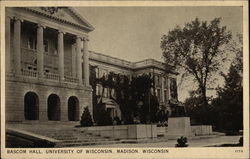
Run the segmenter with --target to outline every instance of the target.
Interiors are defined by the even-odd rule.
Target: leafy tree
[[[80,122],[81,126],[88,127],[88,126],[92,126],[93,124],[92,118],[88,108],[89,107],[85,107],[82,115],[81,118]]]
[[[224,86],[217,88],[217,97],[211,100],[211,104],[208,104],[205,108],[203,105],[202,99],[196,91],[191,92],[190,98],[186,99],[185,104],[186,109],[192,120],[194,120],[199,123],[206,124],[211,124],[215,126],[215,129],[225,131],[237,131],[243,128],[243,98],[242,75],[243,68],[242,57],[242,53],[243,53],[241,40],[239,44],[234,43],[232,46],[232,50],[236,55],[230,66],[228,74],[220,73],[224,78],[225,82]],[[240,34],[239,39],[242,39]]]
[[[163,55],[168,66],[178,70],[182,73],[182,77],[191,76],[197,84],[199,93],[202,99],[203,105],[207,105],[208,103],[206,95],[206,91],[208,82],[211,78],[213,74],[218,71],[220,65],[226,58],[222,58],[225,53],[225,44],[228,44],[231,38],[231,33],[227,31],[225,26],[220,27],[220,18],[216,18],[209,23],[209,24],[205,21],[200,21],[197,17],[195,20],[187,24],[181,29],[178,25],[174,30],[169,31],[167,35],[163,35],[161,43],[161,47],[163,51]]]
[[[103,103],[101,102],[99,103],[98,104],[99,109],[97,110],[98,116],[96,117],[96,121],[97,125],[102,126],[113,125],[113,122],[111,117],[110,117],[108,113],[105,109],[105,107]]]
[[[217,113],[218,111],[218,115],[216,123],[219,128],[229,131],[237,131],[241,129],[243,129],[243,86],[242,82],[243,66],[243,53],[242,36],[240,33],[238,36],[239,42],[234,42],[232,46],[232,50],[235,54],[235,58],[232,62],[230,66],[229,71],[226,75],[222,73],[223,78],[224,76],[225,83],[223,87],[219,87],[217,91],[218,96],[217,98],[213,100],[213,104],[215,107]]]
[[[156,96],[152,95],[150,91],[153,87],[153,80],[149,75],[145,74],[138,76],[133,78],[131,82],[131,93],[134,99],[136,107],[137,113],[140,117],[141,123],[157,122],[157,112],[159,109],[159,102]],[[139,103],[142,103],[141,107],[140,105],[139,107]]]
[[[97,66],[92,66],[91,64],[89,68],[90,70],[90,76],[89,78],[90,84],[93,90],[92,95],[93,111],[93,118],[95,122],[96,120],[97,115],[98,117],[97,109],[98,111],[97,100],[96,89],[97,83],[98,81],[96,77],[96,73],[95,68],[97,68]]]
[[[190,97],[185,100],[184,105],[186,109],[188,115],[191,119],[191,123],[194,124],[214,124],[215,116],[213,107],[211,104],[207,104],[205,107],[203,104],[203,100],[201,96],[194,91],[191,91],[190,93]]]
[[[214,104],[219,115],[217,123],[218,127],[219,127],[225,130],[233,131],[237,131],[241,129],[243,129],[243,92],[242,81],[242,77],[240,73],[239,74],[240,70],[237,69],[237,65],[232,64],[230,67],[228,75],[224,75],[225,83],[224,87],[222,88],[218,88],[218,96],[217,98],[213,100],[213,105]]]
[[[116,74],[111,71],[107,76],[107,78],[103,77],[97,80],[103,87],[103,93],[104,91],[104,87],[109,88],[109,94],[110,94],[109,98],[114,100],[119,106],[122,114],[122,118],[125,124],[132,124],[134,121],[134,117],[139,116],[142,123],[150,122],[152,121],[156,121],[156,112],[158,111],[159,103],[156,97],[150,94],[150,90],[153,85],[153,81],[149,75],[144,74],[140,76],[134,77],[131,80],[125,75]],[[98,100],[101,102],[96,104],[99,112],[97,116],[105,115],[104,111],[102,111],[100,106],[102,100]],[[112,96],[111,94],[111,89],[114,89],[116,95]],[[100,98],[104,97],[102,92],[102,94]],[[99,117],[97,117],[96,120],[99,121]],[[142,103],[143,105],[138,104]],[[103,120],[105,119],[100,119]]]

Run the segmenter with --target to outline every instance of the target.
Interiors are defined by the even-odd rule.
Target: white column
[[[14,38],[13,42],[14,54],[14,66],[15,74],[21,74],[21,20],[17,18],[15,18],[14,27]]]
[[[37,29],[37,63],[38,77],[42,78],[43,76],[44,78],[44,45],[43,32],[44,26],[43,26],[40,24],[38,24]]]
[[[161,80],[162,84],[161,85],[161,92],[162,96],[161,94],[162,99],[161,97],[163,103],[164,101],[165,103],[165,99],[164,88],[164,80],[165,82],[164,77],[162,74]]]
[[[72,70],[71,68],[72,72],[72,77],[77,77],[76,72],[76,44],[73,44],[72,47],[72,56],[70,57],[72,57],[71,61],[72,65]]]
[[[81,37],[77,36],[76,39],[76,55],[77,59],[76,63],[77,63],[76,67],[77,71],[77,76],[79,84],[82,84],[82,59],[81,44]]]
[[[84,79],[85,83],[83,83],[87,86],[89,86],[89,59],[88,44],[88,40],[89,42],[88,38],[84,38],[83,41],[83,54],[84,70]]]
[[[11,72],[12,68],[11,70],[11,63],[10,48],[10,32],[11,34],[10,30],[11,22],[11,17],[7,16],[5,20],[5,57],[6,61],[5,59],[6,63],[5,65],[6,69],[6,72]]]
[[[167,90],[168,94],[168,99],[169,101],[171,97],[170,84],[170,77],[167,78],[168,82],[167,80],[168,86],[168,92]]]
[[[60,31],[58,31],[58,52],[59,60],[58,65],[59,63],[58,67],[59,71],[60,81],[63,81],[64,79],[64,32]]]

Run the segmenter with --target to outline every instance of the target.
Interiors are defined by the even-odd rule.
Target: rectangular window
[[[96,95],[100,95],[99,92],[99,87],[100,86],[96,85]]]
[[[44,40],[44,52],[48,53],[49,51],[49,44],[48,40]]]
[[[104,97],[108,97],[108,88],[104,88]]]
[[[178,99],[177,88],[177,83],[175,78],[171,78],[170,81],[170,95],[172,99]]]
[[[168,88],[168,79],[169,78],[165,77],[165,83],[164,81],[165,87],[166,88]]]
[[[159,101],[161,101],[161,98],[160,89],[157,89],[157,96]]]
[[[97,67],[95,68],[96,78],[99,78],[99,68]]]
[[[102,86],[101,85],[97,85],[98,87],[98,95],[101,95],[102,93]]]
[[[164,90],[164,99],[165,101],[168,100],[167,97],[167,90]]]
[[[31,49],[35,50],[36,48],[36,41],[33,37],[29,37],[28,40],[28,47],[27,45],[28,49]]]

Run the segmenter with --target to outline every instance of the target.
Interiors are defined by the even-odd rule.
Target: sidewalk
[[[203,147],[216,145],[227,144],[236,144],[239,142],[240,136],[218,136],[218,137],[203,139],[196,139],[188,140],[188,147]],[[178,142],[175,140],[168,140],[168,141],[152,143],[148,142],[149,143],[126,143],[118,144],[100,145],[90,145],[86,147],[100,147],[104,148],[108,147],[113,148],[118,148],[125,147],[123,148],[142,147],[175,147],[175,144]]]

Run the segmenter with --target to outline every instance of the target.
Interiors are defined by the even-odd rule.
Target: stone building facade
[[[176,80],[177,73],[172,70],[167,70],[164,64],[158,61],[152,59],[148,59],[134,63],[102,54],[94,52],[88,50],[88,33],[95,29],[80,15],[72,8],[68,7],[17,7],[6,8],[5,28],[6,32],[5,48],[6,52],[5,66],[6,74],[5,83],[6,89],[5,93],[6,115],[6,121],[24,121],[29,120],[50,121],[78,121],[82,112],[84,107],[88,106],[91,113],[93,112],[92,99],[92,89],[89,83],[89,65],[96,66],[97,78],[112,72],[130,76],[134,76],[146,73],[154,74],[155,86],[154,90],[159,100],[162,107],[167,108],[171,113],[170,103],[178,103]],[[111,100],[106,98],[107,107],[110,111],[112,117],[120,115],[119,106]],[[102,93],[102,85],[97,85],[96,89],[98,94]],[[104,97],[108,97],[108,88],[104,88]]]
[[[132,62],[110,56],[90,51],[89,56],[90,65],[94,66],[97,78],[102,78],[100,77],[106,76],[111,72],[118,74],[125,75],[129,77],[143,75],[141,74],[146,74],[150,75],[154,77],[154,87],[151,93],[155,92],[154,94],[157,96],[160,106],[165,110],[169,112],[171,116],[173,108],[170,107],[174,105],[179,105],[177,91],[176,77],[178,73],[173,70],[167,68],[165,64],[156,60],[152,59],[148,59],[137,62]],[[106,88],[102,89],[102,85],[97,83],[96,90],[96,94],[99,95],[103,94],[103,102],[106,103],[106,110],[109,110],[110,115],[112,118],[116,116],[121,117],[121,113],[118,105],[113,100],[109,99],[109,92],[116,93],[113,91],[109,91],[110,88]],[[104,92],[101,91],[104,90]]]
[[[6,19],[5,23],[6,33],[6,78],[5,82],[6,86],[6,121],[12,121],[35,120],[45,121],[49,120],[70,121],[79,120],[79,114],[85,106],[89,106],[90,111],[92,111],[92,90],[89,84],[89,69],[88,50],[87,46],[88,40],[88,33],[94,29],[91,25],[72,8],[66,7],[59,8],[51,7],[33,7],[29,8],[23,7],[6,8]]]

